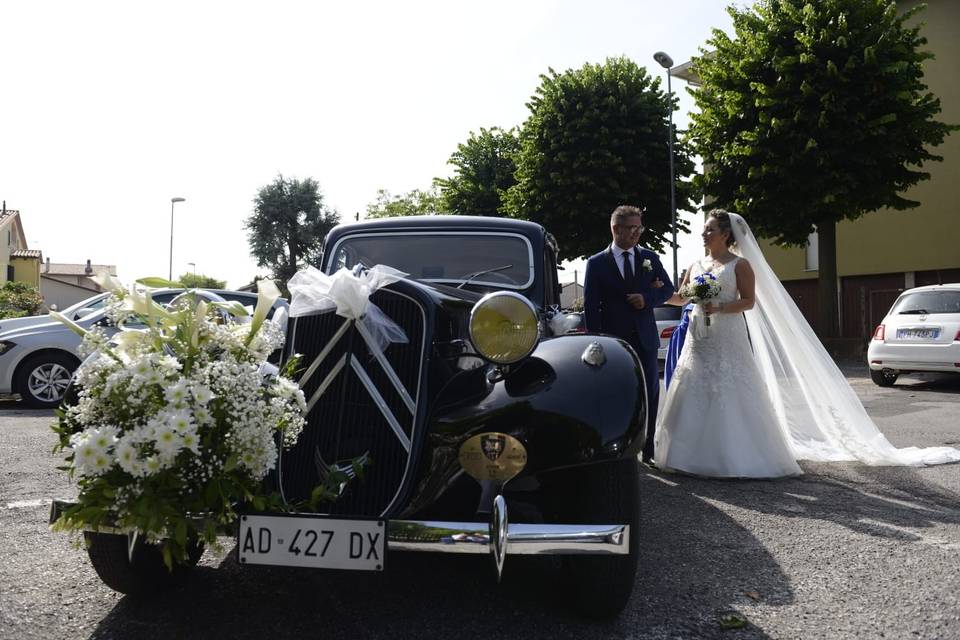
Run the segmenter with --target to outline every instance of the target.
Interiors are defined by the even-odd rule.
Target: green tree
[[[646,206],[644,243],[659,251],[671,229],[668,137],[670,109],[677,107],[660,88],[660,82],[627,58],[617,58],[561,73],[549,69],[527,106],[531,113],[520,133],[521,148],[517,157],[516,184],[508,190],[504,209],[512,216],[540,222],[558,238],[565,258],[589,255],[610,242],[609,215],[618,204],[630,204]],[[691,183],[678,179],[694,172],[687,146],[678,140],[675,147],[677,209],[689,209],[693,188]],[[687,229],[686,224],[678,218],[678,229]]]
[[[338,221],[338,213],[326,208],[316,180],[308,178],[302,180],[294,178],[286,179],[281,174],[271,183],[261,188],[254,200],[254,212],[245,222],[252,255],[257,261],[258,266],[269,268],[279,285],[283,286],[303,264],[312,264],[319,259],[323,239],[327,233]]]
[[[36,287],[23,282],[15,281],[6,281],[0,289],[0,318],[14,318],[35,315],[40,311],[43,299]]]
[[[399,196],[393,196],[386,190],[380,188],[377,192],[377,198],[375,202],[367,205],[366,218],[378,218],[402,216],[427,215],[441,213],[445,211],[443,203],[438,190],[434,187],[428,190],[415,189]]]
[[[216,279],[212,277],[201,274],[189,273],[184,273],[179,278],[177,282],[178,285],[185,288],[226,289],[226,281]]]
[[[514,175],[516,168],[515,157],[520,148],[519,138],[517,129],[504,130],[494,126],[490,130],[481,128],[479,135],[471,132],[467,141],[459,145],[447,162],[457,168],[451,178],[439,178],[434,181],[439,188],[447,211],[462,215],[496,215],[501,213],[503,194],[516,182]]]
[[[819,247],[820,336],[833,338],[838,332],[836,250],[836,223],[887,207],[902,210],[918,206],[901,193],[930,176],[920,169],[925,162],[942,159],[929,152],[954,128],[933,120],[941,105],[923,83],[923,61],[933,57],[919,48],[926,43],[918,28],[906,25],[917,9],[900,14],[891,0],[763,0],[751,9],[727,9],[733,18],[734,39],[716,29],[707,45],[716,51],[693,60],[703,86],[693,93],[700,111],[692,115],[691,137],[707,169],[701,185],[716,204],[745,215],[755,232],[783,245],[803,245],[816,229]]]

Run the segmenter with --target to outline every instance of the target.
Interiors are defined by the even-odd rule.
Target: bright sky
[[[467,136],[481,127],[520,125],[528,114],[525,104],[549,66],[559,71],[625,54],[663,78],[664,72],[652,59],[654,51],[666,50],[678,65],[695,55],[714,27],[730,29],[722,0],[649,0],[429,2],[92,2],[5,2],[0,7],[4,46],[0,132],[0,198],[20,212],[29,246],[55,262],[115,264],[124,282],[148,275],[167,276],[169,254],[171,197],[186,198],[174,207],[173,276],[192,270],[226,280],[231,288],[249,282],[257,272],[243,228],[257,190],[278,175],[317,178],[327,203],[348,220],[374,200],[378,187],[396,193],[428,187],[433,177],[449,175],[448,157]],[[682,95],[677,127],[684,128],[692,102],[678,79],[673,88]],[[696,239],[685,242],[680,254],[681,268],[697,256]]]

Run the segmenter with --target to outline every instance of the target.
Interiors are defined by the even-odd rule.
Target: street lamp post
[[[194,262],[188,262],[187,264],[190,266],[192,271],[193,275],[196,275],[196,263]]]
[[[173,197],[171,200],[170,232],[169,259],[168,280],[172,282],[172,266],[173,244],[173,232],[174,210],[174,206],[176,203],[185,201],[185,198],[179,197]]]
[[[669,123],[668,136],[669,158],[670,197],[671,211],[673,256],[673,279],[675,286],[679,286],[678,280],[677,237],[677,214],[675,196],[674,142],[674,135],[672,119],[673,105],[671,83],[671,69],[673,65],[673,60],[666,52],[658,51],[653,56],[656,62],[662,66],[667,72],[667,83],[669,107]]]

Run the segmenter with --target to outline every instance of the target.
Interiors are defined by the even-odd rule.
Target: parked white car
[[[905,291],[898,298],[882,322],[876,329],[868,348],[868,361],[873,381],[879,386],[892,386],[900,375],[912,372],[949,372],[960,373],[960,283],[919,287]]]
[[[50,408],[58,406],[75,370],[80,365],[79,348],[82,338],[61,323],[48,317],[46,322],[0,332],[0,394],[18,393],[27,405],[39,408]],[[208,290],[228,301],[238,301],[252,310],[257,300],[256,293],[219,290]],[[101,303],[99,310],[93,310],[74,321],[86,330],[98,325],[106,326],[106,311]],[[163,289],[152,292],[153,299],[158,303],[167,304],[184,291],[183,289]],[[274,306],[274,310],[288,303],[280,299]]]
[[[75,321],[102,309],[107,302],[108,293],[101,293],[76,303],[61,312],[67,318]],[[0,332],[4,332],[34,326],[38,326],[56,321],[48,314],[37,315],[14,318],[0,319]]]
[[[658,360],[665,361],[672,335],[680,323],[682,315],[683,308],[678,306],[667,305],[654,308],[654,313],[657,324],[660,342],[658,350]]]

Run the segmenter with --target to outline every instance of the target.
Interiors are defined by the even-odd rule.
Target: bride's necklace
[[[721,257],[727,258],[726,260],[722,261],[710,255],[705,256],[707,263],[705,266],[701,263],[707,273],[713,272],[713,271],[730,263],[736,256],[731,252],[727,252],[727,254]]]

